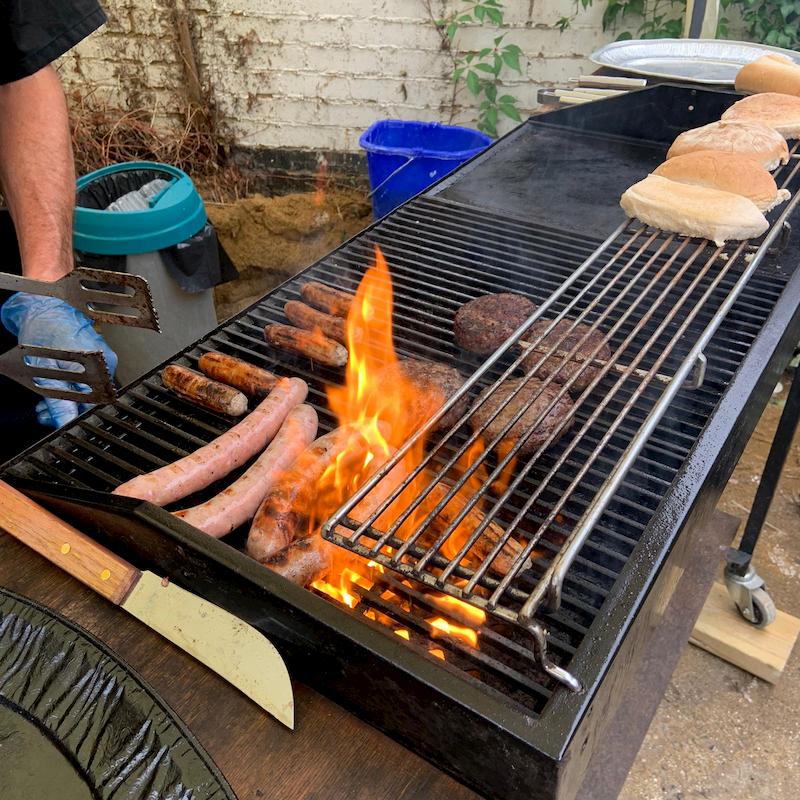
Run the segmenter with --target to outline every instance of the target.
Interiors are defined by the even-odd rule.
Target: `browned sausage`
[[[197,451],[173,463],[134,478],[116,488],[113,493],[141,499],[160,505],[165,505],[190,495],[226,475],[262,451],[277,432],[291,409],[303,402],[308,392],[308,385],[297,377],[279,380],[269,395],[242,421]]]
[[[300,291],[303,298],[310,305],[327,313],[341,317],[347,317],[354,298],[351,294],[315,281],[303,283]]]
[[[317,496],[319,481],[325,471],[343,453],[347,463],[363,456],[367,443],[363,436],[352,426],[343,426],[319,438],[303,451],[288,471],[283,474],[265,498],[256,514],[249,533],[246,546],[247,553],[256,560],[262,561],[276,554],[297,538],[302,538],[311,534],[309,516]]]
[[[244,394],[231,387],[185,367],[176,365],[169,365],[161,373],[162,381],[166,387],[182,398],[190,402],[213,411],[231,416],[240,416],[247,411],[248,401]]]
[[[218,352],[210,352],[202,355],[198,361],[199,370],[210,378],[235,388],[239,390],[246,395],[260,400],[264,398],[274,386],[278,379],[273,373],[253,365],[241,359]]]
[[[345,322],[343,318],[321,312],[304,303],[292,300],[287,302],[284,307],[285,314],[291,323],[299,328],[310,330],[319,329],[327,337],[344,345],[347,345]]]
[[[242,476],[220,493],[204,503],[176,512],[177,516],[208,534],[217,538],[227,535],[253,517],[267,493],[284,471],[290,467],[297,457],[316,437],[318,420],[316,411],[309,405],[299,405],[290,411],[278,432],[267,448]]]
[[[474,567],[483,562],[504,534],[503,529],[492,520],[483,530],[478,540],[466,555],[465,561]],[[491,570],[505,575],[510,571],[515,561],[522,551],[522,547],[518,541],[512,537],[506,542],[491,564]],[[467,500],[459,492],[447,504],[432,522],[430,526],[440,534],[451,524],[466,505]],[[484,519],[484,515],[477,507],[473,507],[462,520],[454,532],[450,534],[450,539],[455,541],[454,536],[460,541],[465,541]],[[444,499],[449,488],[438,482],[427,496],[429,510]]]
[[[265,327],[265,336],[268,343],[282,349],[292,351],[308,357],[321,364],[332,367],[343,367],[348,361],[348,352],[346,348],[323,335],[318,331],[310,331],[276,323]]]
[[[317,535],[304,538],[292,543],[276,554],[260,562],[265,566],[284,577],[295,584],[306,587],[314,581],[326,577],[331,565],[335,546]]]

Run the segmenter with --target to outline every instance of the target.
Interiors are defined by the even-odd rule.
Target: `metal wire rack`
[[[581,686],[574,676],[548,659],[545,628],[535,616],[540,609],[550,612],[559,609],[564,577],[648,439],[679,391],[702,385],[705,348],[770,249],[777,243],[800,196],[796,192],[759,243],[742,242],[725,246],[665,233],[631,221],[621,224],[477,370],[447,402],[398,449],[397,453],[324,524],[323,536],[339,546],[527,629],[532,635],[544,671],[575,691]],[[484,389],[458,421],[443,434],[434,434],[440,420],[478,387]],[[396,467],[423,437],[426,445],[422,460],[398,483]],[[545,570],[538,573],[530,567],[543,538],[560,546]],[[787,165],[776,176],[784,188],[794,183],[800,167],[796,144]],[[534,489],[509,520],[507,510],[510,497],[534,477]],[[526,443],[547,418],[549,433],[530,455],[522,453]],[[531,381],[555,357],[563,367]],[[586,387],[576,392],[575,384],[591,365],[592,376]],[[551,413],[572,397],[570,408],[553,424]],[[386,511],[392,522],[381,530],[375,523]],[[353,515],[365,498],[372,512]],[[520,421],[535,402],[541,411]],[[521,375],[512,391],[503,382]],[[546,320],[533,336],[530,328],[539,320]],[[570,378],[553,380],[559,370]],[[607,346],[611,357],[601,356]],[[614,453],[610,469],[608,452]]]

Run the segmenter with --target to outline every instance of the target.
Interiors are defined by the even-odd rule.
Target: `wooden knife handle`
[[[0,479],[0,529],[4,530],[83,583],[117,605],[123,601],[141,573],[130,564],[42,507]]]

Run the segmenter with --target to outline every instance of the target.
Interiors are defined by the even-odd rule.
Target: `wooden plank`
[[[690,638],[691,643],[770,683],[776,683],[783,672],[800,633],[800,619],[779,610],[776,620],[766,628],[757,628],[744,620],[732,602],[724,585],[717,582],[713,586],[708,598]]]

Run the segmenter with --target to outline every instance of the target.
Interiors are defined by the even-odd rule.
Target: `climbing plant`
[[[800,0],[719,0],[723,15],[718,19],[717,38],[723,38],[729,35],[730,21],[729,12],[738,13],[751,41],[792,49],[800,48]],[[601,0],[604,4],[602,22],[603,30],[620,31],[616,39],[681,37],[686,9],[686,0]],[[581,12],[594,5],[595,0],[576,0],[574,13],[556,20],[555,26],[562,31],[566,30]]]
[[[459,90],[464,87],[478,104],[478,128],[494,138],[498,135],[498,124],[502,115],[516,121],[521,121],[518,99],[511,93],[501,93],[502,74],[509,71],[521,74],[521,47],[506,40],[507,32],[492,36],[491,43],[479,49],[462,49],[462,35],[466,27],[479,26],[487,28],[502,29],[505,24],[503,3],[498,0],[461,0],[459,5],[449,16],[437,17],[432,12],[430,0],[424,0],[429,14],[441,36],[443,49],[449,54],[452,68],[453,93],[451,107],[451,118],[454,111]]]

